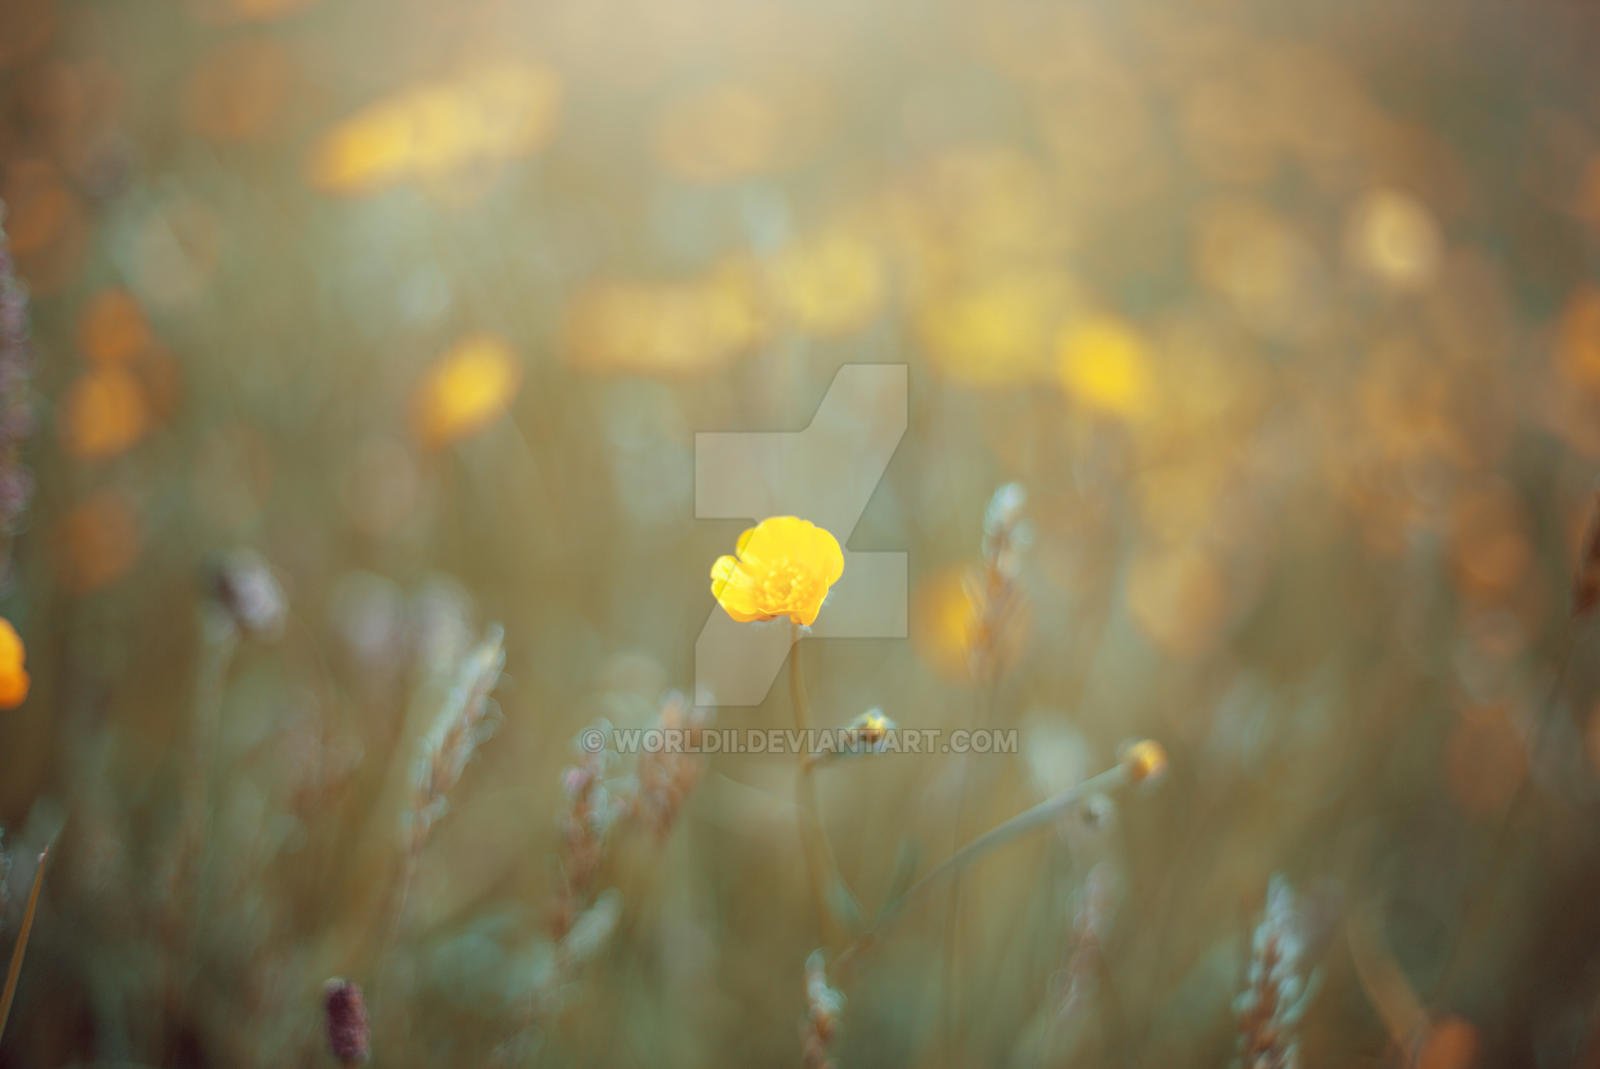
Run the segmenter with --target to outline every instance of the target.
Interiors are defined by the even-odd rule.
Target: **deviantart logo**
[[[795,515],[828,529],[846,546],[907,427],[908,386],[906,365],[854,364],[840,368],[806,428],[791,432],[701,432],[695,436],[695,516],[704,519],[744,519],[753,524],[769,516]],[[776,679],[790,650],[790,626],[786,619],[758,625],[737,623],[715,605],[698,637],[695,650],[696,694],[715,705],[744,706],[760,704]],[[810,633],[829,638],[898,638],[907,635],[907,558],[904,552],[853,552],[845,548],[843,577],[831,588],[826,606]]]

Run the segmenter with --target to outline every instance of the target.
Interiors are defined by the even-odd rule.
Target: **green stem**
[[[961,1006],[956,988],[957,964],[961,938],[961,909],[962,889],[958,872],[951,880],[943,970],[943,992],[949,1003],[947,1010],[939,1016],[944,1030],[943,1048],[947,1057],[953,1057],[956,1050],[956,1036],[959,1031]],[[976,709],[977,723],[981,729],[988,729],[992,721],[994,708],[997,701],[998,677],[991,669],[992,652],[982,654],[984,666],[976,671],[980,684]],[[965,815],[971,774],[970,755],[962,754],[959,784],[951,826],[953,852],[965,831]]]
[[[36,870],[15,946],[12,953],[4,987],[0,994],[0,1038],[4,1035],[5,1028],[18,984],[22,964],[29,939],[44,875],[49,847],[40,853]]]
[[[1119,764],[1072,788],[1012,817],[963,846],[926,874],[896,900],[888,904],[874,928],[863,934],[835,960],[834,969],[840,970],[875,941],[883,931],[913,903],[948,877],[953,876],[985,854],[1018,838],[1037,827],[1057,819],[1093,795],[1113,790],[1128,783],[1128,774],[1123,765]]]
[[[184,878],[191,881],[187,895],[173,900],[186,909],[180,958],[180,997],[185,1007],[199,968],[198,956],[216,874],[217,850],[212,839],[221,786],[222,730],[221,724],[228,674],[241,637],[233,621],[213,614],[201,616],[202,639],[193,713],[194,755],[184,788],[183,808],[177,848]]]
[[[796,795],[801,817],[801,839],[813,901],[823,941],[830,941],[833,925],[825,894],[823,869],[828,863],[828,851],[823,837],[814,783],[810,774],[808,757],[802,750],[796,782]],[[800,665],[800,624],[792,622],[789,674],[791,705],[795,724],[802,740],[809,736],[810,722]]]

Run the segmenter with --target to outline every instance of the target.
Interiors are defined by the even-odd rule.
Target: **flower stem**
[[[182,789],[180,822],[174,847],[185,892],[172,898],[170,905],[179,928],[179,948],[171,966],[177,971],[177,988],[180,1012],[186,1012],[200,971],[199,954],[216,874],[217,850],[212,839],[222,786],[222,717],[229,672],[240,641],[239,630],[232,618],[206,608],[199,618],[201,641],[192,715],[193,751]]]
[[[823,942],[829,942],[833,934],[833,924],[824,888],[827,847],[822,834],[815,789],[807,756],[802,745],[796,783],[796,793],[801,822],[801,839],[813,901]],[[809,735],[810,721],[800,663],[800,624],[791,621],[791,648],[789,660],[789,679],[792,711],[796,728],[804,740]]]

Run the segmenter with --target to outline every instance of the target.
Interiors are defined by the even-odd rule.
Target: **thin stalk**
[[[950,1004],[940,1016],[944,1031],[943,1051],[948,1059],[955,1056],[957,1035],[960,1031],[961,1002],[956,988],[957,966],[961,940],[961,882],[957,871],[951,880],[948,903],[947,928],[948,938],[943,959],[943,991]],[[958,789],[951,826],[951,849],[955,850],[964,833],[965,813],[971,776],[970,753],[960,756],[961,766]],[[997,680],[991,678],[984,681],[977,700],[977,722],[980,728],[987,729],[992,718]]]
[[[193,756],[184,780],[180,823],[175,846],[180,876],[185,882],[184,893],[174,896],[172,907],[182,912],[178,951],[171,966],[177,971],[179,1015],[186,1014],[200,966],[200,949],[209,908],[217,858],[212,836],[221,778],[221,721],[229,671],[240,640],[238,629],[231,619],[203,610],[200,620],[201,641],[193,707]]]
[[[47,846],[40,854],[16,943],[12,953],[3,991],[0,991],[0,1039],[3,1035],[18,984],[22,963],[28,943],[42,885],[49,848]]]
[[[824,889],[824,868],[828,866],[826,845],[821,833],[821,825],[814,783],[811,776],[808,758],[802,747],[796,781],[796,793],[801,822],[801,838],[811,892],[822,938],[825,943],[833,938],[833,924]],[[789,660],[789,680],[792,711],[795,725],[802,739],[809,738],[810,721],[800,664],[800,624],[791,621],[791,648]]]
[[[1549,724],[1557,715],[1557,704],[1567,679],[1579,637],[1575,621],[1568,626],[1564,648],[1548,690],[1540,704],[1534,707],[1534,719],[1527,743],[1528,765],[1524,775],[1498,817],[1487,856],[1491,865],[1499,865],[1503,853],[1512,845],[1516,818],[1533,797],[1535,780],[1546,741]],[[1452,978],[1472,936],[1491,923],[1491,912],[1499,882],[1489,879],[1475,882],[1461,911],[1462,920],[1445,955],[1441,976]]]
[[[953,877],[985,854],[1022,836],[1034,829],[1057,819],[1093,795],[1113,790],[1130,782],[1126,767],[1118,764],[1064,792],[1012,817],[960,848],[916,882],[898,899],[888,904],[876,925],[856,939],[835,961],[834,970],[842,970],[858,955],[872,945],[907,908],[947,878]]]

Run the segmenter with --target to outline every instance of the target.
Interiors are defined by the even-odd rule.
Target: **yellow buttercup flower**
[[[11,709],[21,704],[27,696],[30,684],[29,674],[24,667],[25,648],[15,629],[9,621],[0,617],[0,709]]]
[[[761,621],[786,616],[799,625],[808,626],[814,622],[830,587],[843,573],[843,553],[837,540],[827,530],[792,516],[771,517],[740,535],[735,556],[720,556],[711,569],[712,591],[718,602],[733,619],[742,622]]]
[[[422,439],[431,446],[437,447],[478,432],[496,420],[508,407],[520,384],[520,367],[509,346],[498,337],[486,334],[474,334],[461,339],[431,367],[417,391],[413,415],[414,426]]]

